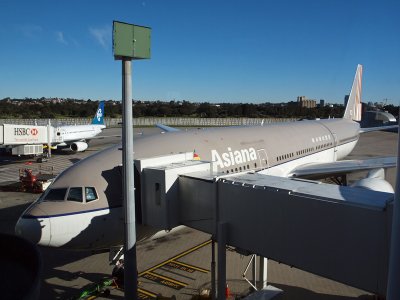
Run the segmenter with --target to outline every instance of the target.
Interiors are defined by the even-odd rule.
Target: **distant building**
[[[302,107],[311,108],[315,108],[316,106],[316,100],[306,99],[306,97],[304,96],[298,96],[297,98],[297,102],[298,106]]]
[[[349,96],[350,95],[345,95],[344,100],[344,107],[346,107],[348,102]]]
[[[304,96],[299,96],[298,95],[297,100],[298,103],[306,100],[306,97]]]
[[[325,100],[324,99],[320,99],[319,107],[320,105],[320,107],[324,107],[325,105]]]

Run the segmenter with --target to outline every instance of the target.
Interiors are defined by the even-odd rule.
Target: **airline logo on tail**
[[[104,101],[101,101],[99,104],[98,108],[94,117],[92,121],[92,124],[97,125],[103,125],[104,123]]]
[[[362,78],[362,73],[363,67],[359,64],[357,67],[357,69],[348,101],[343,118],[352,120],[357,121],[361,121],[361,100]]]
[[[100,108],[97,110],[97,114],[96,114],[98,122],[100,122],[101,118],[103,115],[102,109]]]

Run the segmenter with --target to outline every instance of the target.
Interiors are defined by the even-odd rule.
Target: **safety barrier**
[[[295,121],[298,119],[294,118],[232,118],[234,117],[226,118],[196,118],[174,117],[148,117],[144,118],[134,118],[133,121],[134,126],[139,127],[153,126],[156,124],[162,124],[170,126],[185,127],[194,126],[205,127],[228,126],[248,125],[247,126],[280,122]],[[0,119],[0,124],[9,124],[32,125],[48,125],[48,119]],[[52,126],[67,125],[77,125],[88,124],[91,122],[91,118],[65,118],[61,119],[50,119]],[[120,126],[122,122],[122,118],[105,118],[105,123],[107,127],[116,127]]]

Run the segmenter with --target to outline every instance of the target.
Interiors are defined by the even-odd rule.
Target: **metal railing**
[[[185,127],[195,126],[204,127],[229,126],[245,125],[249,126],[254,125],[260,125],[263,121],[264,124],[280,122],[295,121],[298,119],[294,118],[232,118],[234,117],[226,118],[197,118],[175,117],[147,117],[143,118],[133,118],[133,125],[137,127],[142,127],[153,126],[156,124],[162,124],[170,126]],[[10,124],[35,125],[44,126],[48,124],[48,119],[0,119],[0,124]],[[67,118],[63,119],[50,119],[52,126],[69,125],[79,125],[90,124],[92,118]],[[108,127],[119,127],[122,122],[122,118],[105,118],[105,125]]]

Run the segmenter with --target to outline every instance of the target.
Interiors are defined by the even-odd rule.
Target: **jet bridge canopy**
[[[393,194],[333,185],[312,181],[286,178],[256,174],[227,175],[221,176],[212,172],[212,163],[188,161],[181,165],[168,163],[167,165],[143,168],[144,175],[142,182],[142,207],[146,216],[145,223],[163,229],[167,229],[182,224],[217,236],[218,224],[226,224],[226,243],[248,253],[253,253],[377,294],[384,295],[386,290]]]
[[[48,139],[48,131],[47,126],[24,125],[6,124],[2,124],[0,127],[0,145],[13,145],[36,144],[43,144],[47,143]]]

